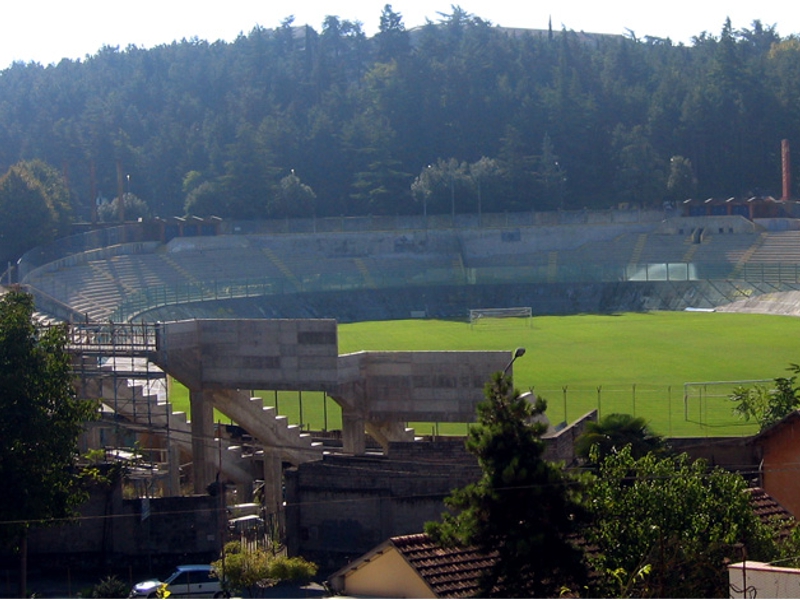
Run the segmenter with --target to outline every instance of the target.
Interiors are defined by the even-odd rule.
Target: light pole
[[[450,180],[451,202],[451,212],[453,223],[454,226],[455,218],[455,210],[454,187],[454,178],[452,170],[450,172]]]
[[[430,170],[432,165],[428,164],[427,167],[428,171],[426,171],[428,176],[426,179],[426,184],[427,188],[423,192],[423,214],[425,222],[427,229],[427,203],[428,197],[430,193]]]
[[[527,350],[523,347],[517,347],[511,359],[504,369],[503,372],[504,377],[508,372],[512,366],[516,359],[524,355]]]

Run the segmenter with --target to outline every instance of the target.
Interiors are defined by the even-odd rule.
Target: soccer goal
[[[684,383],[684,420],[712,427],[725,427],[733,425],[747,426],[749,424],[737,417],[733,412],[734,404],[729,398],[736,388],[748,388],[756,386],[770,386],[774,380],[739,380],[737,381],[720,381],[690,382]]]
[[[532,318],[532,307],[513,307],[511,308],[496,308],[470,309],[469,316],[470,327],[473,328],[478,325],[485,324],[496,323],[504,319],[524,319],[527,326],[530,326],[530,322]]]

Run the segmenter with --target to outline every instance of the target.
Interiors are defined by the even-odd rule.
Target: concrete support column
[[[343,452],[348,454],[359,455],[364,455],[366,450],[365,435],[365,421],[362,416],[350,411],[343,410],[342,417],[342,434]]]
[[[181,495],[180,480],[180,450],[176,443],[170,441],[168,448],[168,488],[170,496],[177,496]]]
[[[203,391],[190,390],[191,427],[192,445],[194,490],[195,494],[203,494],[207,492],[207,486],[215,481],[218,469],[216,455],[216,446],[214,434],[213,409],[211,402],[205,400]]]
[[[283,482],[282,461],[279,452],[273,448],[265,447],[263,457],[264,481],[263,503],[266,514],[275,516],[276,521],[282,529],[283,514],[284,510],[283,503]]]
[[[368,434],[380,444],[384,452],[387,453],[390,442],[413,441],[413,438],[406,428],[404,422],[382,421],[384,422],[366,422],[365,427]]]

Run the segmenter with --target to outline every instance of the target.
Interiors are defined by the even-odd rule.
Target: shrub
[[[127,598],[130,590],[127,585],[114,575],[111,575],[104,578],[97,584],[91,588],[90,598]]]

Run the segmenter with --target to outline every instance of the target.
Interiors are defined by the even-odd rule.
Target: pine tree
[[[532,405],[511,387],[510,379],[498,371],[485,388],[486,400],[478,406],[478,424],[469,431],[467,449],[477,457],[483,474],[479,481],[454,491],[445,501],[454,514],[444,514],[442,522],[426,524],[426,532],[443,545],[476,546],[488,554],[496,553],[497,557],[481,582],[482,596],[509,597],[537,597],[557,595],[563,588],[581,585],[586,576],[581,553],[567,539],[585,514],[580,502],[581,485],[559,466],[543,459],[544,443],[541,438],[546,426],[534,419],[545,412],[546,402],[540,398]]]

